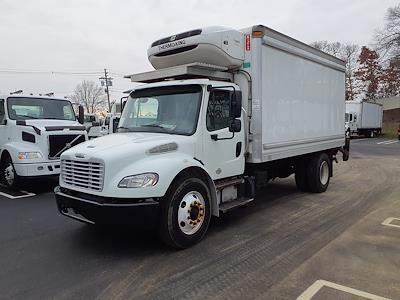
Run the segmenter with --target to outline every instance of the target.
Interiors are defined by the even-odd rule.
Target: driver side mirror
[[[84,122],[84,109],[82,105],[79,105],[78,110],[78,122],[81,124],[85,123]]]
[[[118,127],[120,118],[119,120],[119,118],[115,118],[113,121],[113,127],[112,132],[114,133],[118,132]]]
[[[231,95],[230,113],[230,117],[233,118],[239,118],[241,117],[242,101],[242,92],[237,90],[235,90]]]
[[[233,119],[230,124],[229,127],[229,131],[232,132],[240,132],[241,130],[241,120],[239,119]]]

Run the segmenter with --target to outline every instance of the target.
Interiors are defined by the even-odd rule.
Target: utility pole
[[[101,82],[101,86],[106,86],[105,91],[107,95],[108,104],[109,110],[110,113],[111,111],[111,106],[109,92],[109,86],[112,86],[112,82],[113,78],[109,77],[108,78],[108,74],[107,69],[104,69],[104,77],[101,77],[99,78]]]

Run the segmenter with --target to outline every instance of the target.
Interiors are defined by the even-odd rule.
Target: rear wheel
[[[1,182],[6,185],[9,189],[14,190],[18,189],[20,178],[17,174],[15,170],[14,165],[10,156],[8,156],[0,163]]]
[[[329,184],[332,164],[329,156],[325,153],[319,153],[312,157],[309,162],[307,170],[307,175],[308,183],[311,192],[318,193],[325,192]]]
[[[371,129],[369,137],[372,138],[376,137],[375,136],[375,132],[372,130]]]
[[[197,243],[204,237],[209,225],[211,217],[211,213],[210,192],[208,187],[201,178],[184,176],[173,182],[164,198],[160,200],[161,216],[159,226],[159,234],[161,239],[167,244],[176,248],[187,248]]]

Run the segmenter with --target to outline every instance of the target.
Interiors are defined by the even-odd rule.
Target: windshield
[[[119,122],[118,132],[130,131],[139,132],[155,132],[186,135],[192,135],[196,130],[197,122],[201,100],[201,87],[197,85],[188,85],[184,86],[173,86],[156,88],[134,91],[128,99]]]
[[[349,114],[347,113],[345,113],[345,122],[348,122],[349,120]]]
[[[7,102],[8,112],[9,118],[15,120],[38,119],[51,119],[68,120],[75,121],[76,117],[71,104],[69,101],[65,100],[46,99],[40,98],[27,98],[19,97],[17,98],[9,97]]]

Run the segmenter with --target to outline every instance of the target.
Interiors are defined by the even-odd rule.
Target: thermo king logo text
[[[159,45],[159,50],[164,50],[174,47],[178,46],[183,45],[186,43],[185,40],[180,40],[171,42],[161,45]]]

